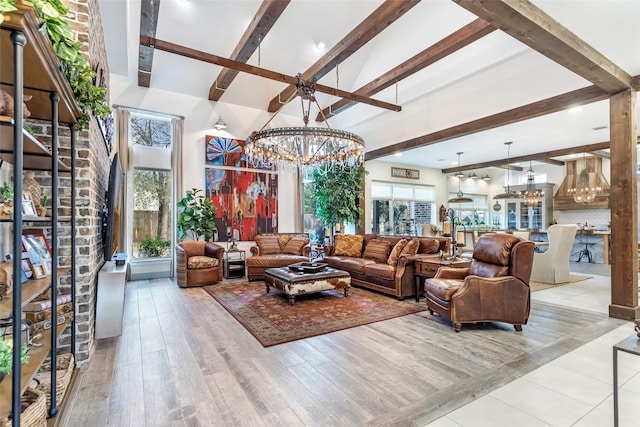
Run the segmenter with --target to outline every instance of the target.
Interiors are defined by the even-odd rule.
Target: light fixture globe
[[[310,80],[308,84],[303,81],[302,75],[298,74],[297,92],[270,118],[260,130],[252,132],[245,142],[245,152],[248,163],[254,166],[263,167],[276,167],[280,170],[291,171],[298,170],[306,174],[318,169],[326,172],[351,166],[360,166],[364,161],[365,148],[363,139],[359,136],[350,132],[331,128],[315,98],[315,79]],[[301,96],[302,114],[304,127],[292,127],[266,128],[277,115],[295,96]],[[317,106],[323,118],[326,127],[308,127],[311,106],[312,102]],[[306,109],[303,101],[307,101]]]
[[[602,192],[602,187],[596,173],[592,174],[588,171],[586,159],[586,155],[583,153],[583,167],[577,178],[575,178],[574,186],[568,189],[568,192],[576,203],[583,204],[593,202],[598,194]]]

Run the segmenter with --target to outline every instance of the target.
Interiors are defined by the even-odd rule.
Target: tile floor
[[[500,427],[553,426],[604,427],[613,426],[613,390],[612,345],[634,334],[633,323],[628,323],[510,383],[489,393],[429,424],[428,427]],[[610,300],[610,277],[594,274],[592,278],[564,286],[542,290],[532,294],[532,300],[546,301],[587,310],[607,313]],[[619,427],[640,427],[640,357],[618,351],[619,397]],[[581,267],[572,265],[572,272]]]

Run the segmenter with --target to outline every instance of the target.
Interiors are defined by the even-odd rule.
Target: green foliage
[[[42,21],[41,32],[49,37],[54,51],[60,62],[62,70],[70,84],[72,90],[83,115],[78,121],[79,130],[88,123],[92,114],[104,118],[111,112],[106,101],[106,90],[93,84],[96,74],[90,67],[86,59],[81,53],[83,43],[74,40],[72,30],[69,24],[64,20],[64,16],[69,12],[60,0],[32,0],[36,11]],[[0,4],[6,0],[0,0]]]
[[[215,223],[215,216],[217,209],[209,199],[199,194],[202,190],[194,188],[187,191],[186,196],[177,203],[178,211],[178,221],[177,225],[179,234],[179,241],[188,236],[197,241],[202,235],[208,242],[217,230]]]
[[[16,10],[16,8],[12,5],[15,4],[16,0],[0,0],[0,23],[2,23],[4,19],[4,13],[9,12]]]
[[[48,196],[46,194],[42,194],[40,204],[40,206],[46,207],[47,202],[48,200]]]
[[[13,190],[13,186],[8,182],[4,182],[2,186],[0,186],[0,196],[5,199],[12,199],[14,191]]]
[[[153,257],[168,256],[171,245],[171,242],[168,240],[147,238],[141,241],[140,248],[140,252],[144,253],[147,257]]]
[[[9,374],[11,373],[12,367],[13,350],[11,345],[5,339],[0,342],[0,373]],[[26,347],[22,347],[21,352],[21,364],[26,364],[29,360],[30,356],[27,354],[28,348]]]
[[[359,225],[360,215],[364,214],[359,204],[364,195],[364,182],[367,172],[359,167],[351,166],[340,169],[333,170],[317,169],[312,174],[316,216],[324,221],[326,225],[334,226],[338,224],[350,223]]]

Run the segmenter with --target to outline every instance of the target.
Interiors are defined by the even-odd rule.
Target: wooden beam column
[[[636,144],[637,127],[636,106],[636,93],[632,90],[625,90],[610,97],[611,156],[610,160],[611,178],[610,198],[611,214],[611,249],[612,255],[611,278],[611,303],[609,307],[609,317],[631,320],[640,318],[640,308],[638,304],[638,261],[637,257],[638,233],[637,183],[636,170],[637,151]]]

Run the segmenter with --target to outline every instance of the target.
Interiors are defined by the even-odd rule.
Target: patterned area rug
[[[265,347],[337,331],[415,313],[426,310],[426,305],[416,303],[412,300],[399,301],[395,298],[352,287],[349,292],[349,296],[345,298],[342,292],[337,290],[297,296],[294,306],[289,306],[287,295],[276,289],[267,294],[264,281],[224,283],[202,287],[237,320]]]

